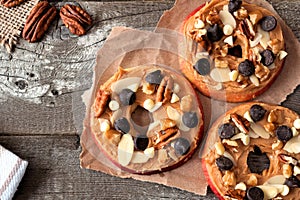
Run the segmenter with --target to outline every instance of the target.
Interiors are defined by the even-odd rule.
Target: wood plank
[[[130,179],[123,179],[114,177],[98,172],[79,168],[79,160],[78,158],[80,153],[79,138],[75,136],[0,136],[0,143],[7,148],[12,150],[18,155],[29,162],[28,168],[22,181],[18,189],[14,199],[92,199],[139,199],[142,197],[145,199],[158,199],[162,198],[179,199],[216,199],[211,191],[207,197],[203,197],[181,190],[151,183],[143,182]]]

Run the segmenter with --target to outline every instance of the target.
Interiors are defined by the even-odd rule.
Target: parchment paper
[[[153,64],[171,67],[175,69],[179,69],[179,63],[185,58],[180,54],[183,43],[179,43],[181,35],[177,33],[183,21],[189,13],[202,4],[202,0],[196,1],[182,0],[176,2],[173,8],[162,16],[155,33],[135,30],[123,27],[118,27],[114,28],[104,45],[99,51],[97,55],[97,63],[94,70],[94,78],[92,88],[83,94],[83,100],[86,105],[86,116],[84,122],[84,129],[81,138],[82,152],[80,156],[80,162],[82,168],[92,169],[123,178],[133,178],[138,180],[158,183],[188,191],[201,195],[206,195],[207,184],[204,177],[201,166],[201,154],[199,149],[189,161],[180,167],[170,171],[152,175],[142,175],[130,174],[120,170],[113,165],[102,153],[95,145],[94,140],[91,139],[90,122],[90,108],[94,99],[96,89],[114,73],[119,65],[123,67],[133,67],[148,64]],[[299,69],[294,66],[299,66],[300,61],[292,58],[296,58],[300,56],[300,50],[299,43],[291,31],[281,19],[280,22],[284,32],[288,56],[283,71],[271,88],[256,100],[278,104],[284,100],[288,94],[292,93],[293,89],[299,84]],[[205,123],[206,131],[209,126],[218,116],[237,104],[216,101],[199,94],[200,99],[204,108]],[[260,0],[258,2],[267,8],[275,12],[271,6],[264,1]],[[214,144],[214,137],[210,137],[209,143]],[[285,80],[289,76],[288,81]]]

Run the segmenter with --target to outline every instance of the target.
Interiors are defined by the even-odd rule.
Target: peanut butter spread
[[[136,68],[124,69],[120,68],[112,77],[99,88],[92,110],[91,125],[97,144],[104,153],[119,167],[132,173],[147,174],[165,170],[173,168],[189,159],[197,146],[202,135],[203,127],[202,111],[195,93],[193,89],[187,80],[175,72],[155,66],[141,66]]]
[[[287,54],[284,50],[284,40],[281,28],[273,13],[255,4],[249,4],[243,1],[233,12],[228,0],[212,0],[201,8],[187,19],[184,25],[183,31],[186,36],[187,42],[187,59],[192,63],[182,67],[182,71],[193,84],[203,93],[214,98],[234,102],[242,102],[254,98],[266,90],[275,79],[280,72],[283,65],[284,58]],[[209,63],[209,68],[205,70],[205,66],[203,63],[206,59]],[[271,26],[266,27],[265,23]]]
[[[215,122],[207,134],[212,135],[219,134],[219,138],[214,147],[204,147],[211,150],[208,154],[204,156],[203,167],[210,185],[215,193],[219,195],[224,199],[246,199],[248,190],[253,187],[259,187],[264,193],[263,199],[285,199],[294,200],[299,199],[300,191],[300,163],[299,165],[300,157],[300,138],[299,134],[300,128],[300,120],[298,115],[294,112],[286,108],[262,103],[249,103],[239,106],[229,111]],[[229,126],[233,127],[234,134],[230,135]],[[260,113],[260,118],[254,119]],[[254,109],[258,107],[260,111]],[[224,163],[229,160],[229,164]],[[224,124],[227,124],[226,129]],[[233,165],[230,166],[231,161]]]

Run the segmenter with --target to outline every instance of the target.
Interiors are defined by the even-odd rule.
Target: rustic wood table
[[[95,64],[96,53],[102,45],[113,26],[127,26],[142,29],[148,29],[155,26],[162,13],[173,5],[174,1],[106,1],[97,2],[87,1],[78,3],[92,14],[94,25],[89,31],[87,36],[78,38],[70,35],[60,20],[56,20],[54,24],[41,42],[29,45],[26,41],[21,40],[14,53],[10,55],[6,53],[4,49],[0,49],[0,144],[12,151],[29,162],[28,168],[14,199],[113,199],[159,199],[163,198],[178,199],[217,199],[209,189],[208,195],[203,197],[187,192],[161,185],[114,177],[90,170],[80,169],[79,164],[79,155],[81,151],[80,142],[80,133],[76,130],[80,125],[80,120],[84,112],[84,107],[81,103],[79,98],[83,91],[90,87],[92,79],[92,68]],[[300,40],[300,0],[270,0],[272,4]],[[300,114],[300,86],[281,104],[288,107]],[[67,2],[51,2],[59,7]]]

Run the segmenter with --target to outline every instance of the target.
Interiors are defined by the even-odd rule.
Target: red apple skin
[[[202,166],[203,172],[208,183],[211,189],[217,197],[221,200],[225,200],[223,196],[222,196],[214,185],[210,178],[206,165],[205,159],[203,157],[202,160]]]
[[[148,175],[163,172],[171,170],[176,168],[180,166],[186,162],[192,157],[194,153],[198,148],[197,148],[199,145],[202,139],[204,131],[204,122],[203,108],[199,97],[194,89],[192,91],[192,96],[193,94],[196,98],[199,107],[201,118],[199,121],[199,122],[203,122],[200,126],[199,129],[198,135],[198,139],[196,142],[196,147],[193,149],[186,155],[184,159],[170,166],[162,168],[158,170],[144,171],[136,171],[134,170],[121,165],[116,161],[109,156],[106,152],[101,146],[98,141],[95,135],[95,133],[92,133],[92,129],[90,127],[91,134],[96,144],[101,151],[114,165],[122,170],[130,173],[133,174]],[[94,117],[93,113],[92,111],[90,117]],[[193,88],[191,84],[191,89]]]

